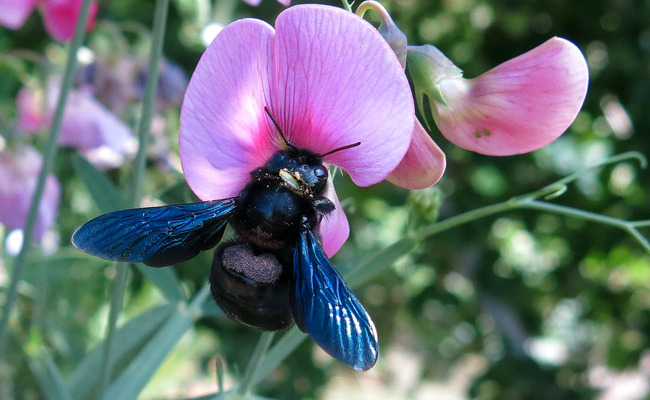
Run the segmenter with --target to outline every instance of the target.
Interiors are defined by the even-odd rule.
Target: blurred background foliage
[[[326,356],[308,339],[257,388],[261,395],[276,398],[342,398],[619,399],[648,398],[650,384],[650,255],[624,232],[611,227],[534,211],[516,211],[479,220],[422,241],[417,248],[356,292],[377,325],[382,353],[375,369],[359,374]],[[411,193],[386,183],[359,189],[345,176],[336,175],[337,190],[351,222],[351,238],[333,261],[344,272],[363,259],[401,238],[407,230],[540,188],[573,171],[618,153],[634,150],[650,156],[650,46],[650,2],[630,0],[562,1],[403,0],[382,2],[412,44],[434,43],[471,78],[558,35],[576,43],[586,56],[592,77],[585,106],[570,130],[552,144],[532,154],[502,158],[482,156],[451,145],[437,131],[431,134],[449,157],[445,177],[434,188]],[[41,247],[32,255],[22,284],[16,318],[12,323],[6,366],[0,372],[0,398],[39,399],[45,393],[29,357],[46,351],[68,381],[86,352],[104,337],[114,265],[80,254],[68,244],[74,228],[100,213],[72,165],[74,150],[62,149],[53,170],[63,186],[53,245]],[[232,322],[212,305],[178,343],[141,394],[141,398],[185,398],[217,391],[217,360],[225,364],[225,388],[231,387],[242,375],[260,333]],[[236,18],[255,17],[271,22],[284,7],[270,0],[255,8],[235,0],[175,0],[171,4],[163,53],[190,76],[212,32]],[[628,220],[649,219],[650,176],[630,161],[584,175],[554,202]],[[9,133],[16,116],[16,95],[26,80],[44,79],[43,65],[8,56],[19,49],[46,56],[55,70],[64,64],[63,46],[48,39],[38,15],[32,15],[20,31],[0,30],[0,128]],[[97,26],[85,42],[94,54],[109,57],[146,57],[155,3],[151,0],[101,1]],[[159,111],[168,150],[162,158],[151,152],[145,183],[145,203],[187,202],[193,197],[177,167],[178,104]],[[131,277],[120,324],[162,302],[164,297],[149,280],[136,271]],[[206,282],[211,256],[209,252],[174,268],[188,297]],[[122,188],[132,171],[129,164],[106,172],[115,185]],[[132,101],[122,113],[121,118],[133,128],[139,103]],[[10,232],[4,231],[3,266],[11,267]],[[34,146],[42,148],[45,136],[38,136]]]

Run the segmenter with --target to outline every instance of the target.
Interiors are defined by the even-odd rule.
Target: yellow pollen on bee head
[[[279,171],[279,175],[286,185],[296,190],[297,190],[301,187],[299,180],[293,175],[285,168],[284,168]]]

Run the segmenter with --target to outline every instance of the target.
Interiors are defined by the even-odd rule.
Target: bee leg
[[[324,197],[320,198],[316,198],[311,201],[312,205],[314,208],[319,214],[326,215],[334,211],[335,207],[333,203],[328,199]]]

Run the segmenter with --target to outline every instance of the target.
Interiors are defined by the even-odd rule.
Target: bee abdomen
[[[278,330],[283,329],[291,325],[293,320],[289,304],[290,282],[290,277],[281,263],[274,254],[263,252],[258,254],[250,243],[240,241],[236,241],[223,244],[216,250],[211,270],[210,279],[212,295],[217,303],[228,316],[251,327],[264,330]]]

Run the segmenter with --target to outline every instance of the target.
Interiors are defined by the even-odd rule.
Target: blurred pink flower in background
[[[120,166],[127,156],[133,155],[137,149],[137,143],[130,128],[108,109],[100,103],[86,90],[72,90],[69,95],[60,135],[60,145],[74,147],[91,162],[99,168],[106,169]],[[17,130],[21,133],[27,135],[32,135],[49,126],[51,122],[59,93],[59,82],[54,80],[48,84],[47,100],[43,101],[44,92],[27,87],[23,88],[19,93],[17,102],[18,114]]]
[[[85,65],[78,69],[75,81],[76,86],[90,92],[118,116],[123,114],[124,110],[132,101],[143,101],[148,73],[148,67],[149,59],[145,57],[138,57],[131,55],[120,55],[116,57],[111,55],[95,54],[96,58],[92,63]],[[160,62],[156,98],[156,111],[171,107],[180,107],[189,79],[182,67],[163,57]]]
[[[258,6],[261,2],[261,0],[242,0],[246,3],[251,6],[255,6],[254,7]],[[286,7],[287,7],[291,4],[291,0],[277,0],[278,2]]]
[[[80,12],[83,0],[0,0],[0,24],[11,29],[18,29],[23,26],[27,18],[37,6],[40,9],[43,19],[44,26],[49,34],[57,40],[65,42],[72,39],[74,32],[74,28]],[[90,31],[93,27],[98,8],[98,4],[94,1],[91,5],[89,18],[86,29]]]
[[[129,54],[117,56],[99,53],[93,61],[78,70],[75,82],[82,92],[100,102],[117,116],[122,116],[131,104],[143,101],[148,73],[149,58],[137,57]],[[163,169],[180,169],[178,157],[172,150],[174,146],[169,136],[167,126],[168,115],[177,113],[183,99],[189,80],[182,67],[163,57],[160,62],[155,107],[157,114],[152,122],[151,133],[152,140],[147,153]],[[126,137],[124,128],[118,128],[113,135],[118,142],[107,140],[112,143],[100,154],[109,155],[108,149],[112,149],[119,154],[129,154],[136,149],[134,140]],[[29,127],[30,117],[38,112],[29,113],[29,108],[25,107],[24,125]],[[103,129],[107,138],[111,129]],[[78,147],[78,144],[67,142],[70,146]],[[109,121],[102,124],[111,127]],[[86,156],[91,159],[91,155],[86,151]],[[126,146],[120,146],[120,142]]]
[[[346,170],[353,181],[361,187],[381,182],[403,159],[411,142],[415,121],[415,112],[409,85],[401,65],[388,45],[373,26],[351,13],[336,8],[316,5],[293,6],[278,15],[275,29],[260,20],[248,19],[236,21],[223,29],[204,53],[190,81],[181,112],[180,139],[180,155],[187,182],[200,199],[207,200],[237,196],[249,180],[251,171],[264,165],[274,153],[286,147],[264,108],[268,107],[287,139],[297,147],[324,154],[338,147],[360,142],[360,146],[325,156],[324,161]],[[343,245],[349,233],[349,225],[334,190],[331,186],[327,194],[336,206],[335,212],[322,220],[321,231],[324,249],[330,257]]]
[[[12,149],[6,148],[0,151],[0,221],[8,230],[23,229],[42,162],[42,157],[34,148],[22,145]],[[47,179],[43,196],[40,206],[33,235],[33,239],[38,242],[43,238],[44,233],[52,227],[55,221],[60,199],[60,184],[54,175],[50,175]]]
[[[19,91],[17,98],[17,129],[20,134],[27,136],[33,136],[45,128],[45,113],[46,105],[44,102],[44,92],[26,87]]]
[[[77,74],[75,80],[75,84],[78,88],[87,92],[91,92],[96,98],[118,116],[122,116],[126,108],[136,97],[136,60],[130,55],[119,56],[99,54],[95,51],[93,63],[80,66],[77,70]]]
[[[158,83],[156,97],[156,108],[161,109],[171,107],[177,107],[181,105],[188,85],[188,78],[184,70],[179,65],[172,62],[167,59],[163,58],[159,65]],[[135,85],[135,91],[138,99],[142,101],[144,98],[148,73],[148,60],[142,60],[136,74]]]
[[[446,138],[460,147],[486,155],[501,156],[527,153],[538,149],[550,143],[564,133],[577,116],[586,96],[589,78],[586,60],[578,48],[569,41],[559,38],[552,38],[534,49],[502,64],[473,79],[464,79],[461,72],[442,52],[430,45],[409,47],[408,69],[413,78],[419,108],[424,109],[423,98],[425,94],[429,96],[431,112],[439,129]]]

